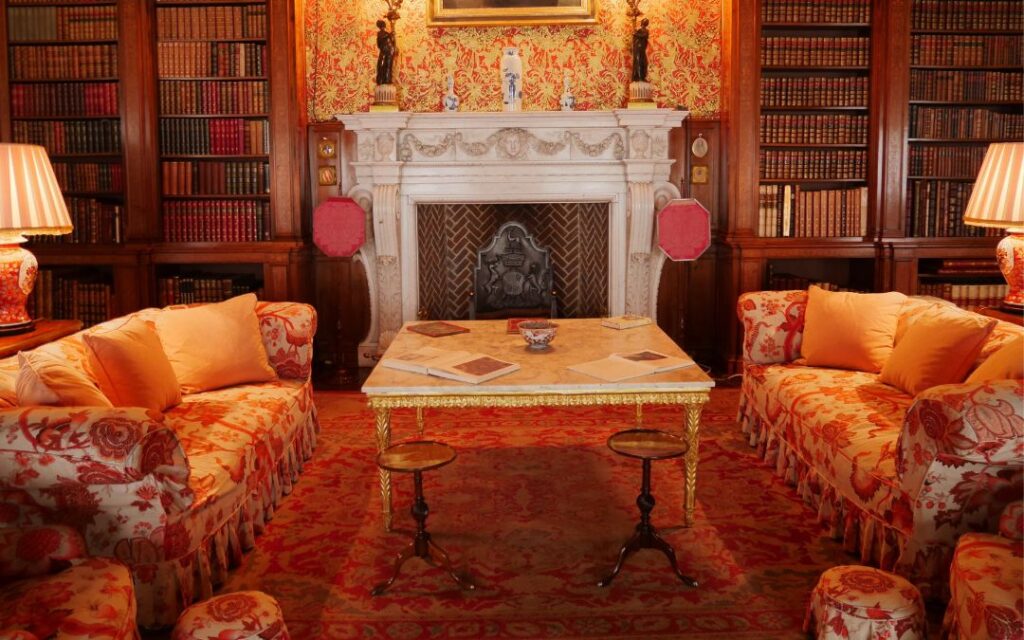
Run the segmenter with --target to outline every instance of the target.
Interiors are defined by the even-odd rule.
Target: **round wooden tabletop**
[[[660,430],[642,429],[633,429],[616,433],[609,437],[607,441],[608,447],[616,453],[624,456],[647,460],[657,460],[675,458],[684,455],[688,449],[687,443],[679,437]]]
[[[391,446],[377,456],[377,463],[380,467],[395,472],[408,472],[425,471],[440,468],[452,462],[456,456],[455,450],[448,445],[439,442],[425,441],[410,441]]]

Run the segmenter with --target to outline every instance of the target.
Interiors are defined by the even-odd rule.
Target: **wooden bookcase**
[[[60,300],[37,301],[39,312],[84,315],[88,323],[150,305],[170,303],[169,291],[183,292],[175,301],[197,300],[194,280],[204,282],[202,300],[252,289],[267,299],[307,299],[309,251],[303,240],[301,201],[303,182],[302,134],[303,112],[296,80],[295,4],[289,0],[0,0],[0,38],[5,50],[0,71],[0,140],[41,143],[48,148],[73,213],[76,232],[55,241],[32,242],[32,248]],[[73,128],[71,149],[53,132]],[[31,62],[52,61],[33,76]],[[81,290],[81,300],[73,305],[70,291]]]
[[[997,73],[1019,86],[1023,74],[1019,57],[1020,18],[991,11],[999,4],[1020,13],[1022,4],[997,0],[942,1],[920,0],[852,0],[847,3],[821,3],[808,0],[735,0],[729,5],[727,38],[731,45],[727,89],[729,114],[728,151],[730,159],[728,224],[724,237],[722,276],[719,282],[725,301],[720,308],[732,324],[727,351],[735,364],[740,334],[733,309],[738,294],[771,286],[770,277],[784,272],[796,278],[777,278],[777,284],[825,279],[853,289],[918,293],[920,286],[933,294],[946,266],[993,263],[997,237],[957,225],[967,200],[944,202],[943,227],[935,226],[941,216],[921,212],[922,183],[936,183],[967,191],[988,142],[1021,137],[1008,117],[1022,113],[1018,94],[957,95],[934,99],[935,94],[923,93],[923,79],[939,72],[958,84],[978,73]],[[853,187],[866,189],[866,220],[858,235],[833,237],[826,222],[807,237],[781,237],[779,220],[772,235],[759,223],[764,216],[764,187],[778,182],[810,189]],[[867,150],[858,175],[828,174],[832,182],[810,184],[770,179],[762,172],[765,149],[805,152],[847,148],[821,145],[851,144],[850,150]],[[803,64],[765,64],[767,37],[816,38],[869,38],[869,64],[814,65],[806,57],[795,60]],[[834,114],[867,116],[866,137],[852,139],[786,137],[785,115],[826,118]],[[833,92],[829,102],[778,100],[772,84],[780,77],[797,83],[806,78],[848,78],[867,83],[867,97],[847,91]],[[964,108],[983,109],[1008,128],[966,136],[961,130],[923,128],[922,115],[947,117]],[[943,46],[952,48],[957,38],[972,40],[975,49],[1016,32],[1017,46],[987,47],[999,59],[941,59]],[[868,8],[867,18],[822,14],[837,5]],[[988,286],[998,281],[986,274],[966,273],[950,282]],[[958,173],[945,173],[947,159],[962,158]],[[925,164],[921,158],[937,149],[942,163]],[[934,25],[925,19],[942,14],[948,22]],[[986,24],[975,23],[979,16],[995,16]]]

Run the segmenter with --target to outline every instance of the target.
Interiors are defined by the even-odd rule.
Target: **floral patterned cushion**
[[[807,299],[807,290],[767,291],[740,295],[737,304],[737,312],[744,329],[743,354],[744,362],[762,364],[792,361],[800,356]]]
[[[20,580],[0,585],[0,638],[59,638],[63,640],[98,638],[113,640],[129,640],[138,638],[136,619],[136,604],[131,574],[127,567],[116,561],[104,558],[90,558],[54,574]]]
[[[875,568],[860,566],[837,566],[824,572],[812,593],[805,630],[813,624],[817,640],[926,640],[925,612],[921,595],[913,585],[903,578]]]
[[[911,398],[897,389],[878,382],[878,375],[864,372],[807,367],[791,364],[777,365],[748,365],[744,380],[744,391],[763,411],[793,452],[809,465],[844,497],[893,526],[909,530],[907,497],[901,489],[895,470],[895,446]]]
[[[947,610],[945,624],[949,637],[958,640],[1019,640],[1024,634],[1024,557],[1021,540],[1012,541],[999,536],[977,533],[963,534],[957,546],[950,572],[950,587],[952,596]]]
[[[177,621],[171,640],[288,640],[289,636],[280,607],[275,599],[264,593],[256,591],[245,591],[217,596],[188,608]]]

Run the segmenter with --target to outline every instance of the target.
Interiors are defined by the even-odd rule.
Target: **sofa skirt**
[[[906,544],[906,535],[899,530],[884,523],[843,497],[814,469],[792,452],[788,443],[773,431],[770,423],[759,416],[745,393],[741,395],[738,418],[744,433],[763,461],[774,468],[776,475],[795,487],[804,502],[816,510],[818,520],[833,539],[840,540],[846,550],[857,555],[862,562],[887,570],[898,569],[900,555]]]
[[[297,429],[282,456],[264,469],[257,468],[247,484],[240,485],[232,492],[217,499],[221,504],[233,506],[226,518],[189,553],[174,559],[148,563],[139,557],[132,565],[138,608],[138,624],[145,628],[172,627],[182,611],[193,602],[211,597],[216,587],[223,583],[229,570],[239,564],[243,553],[253,548],[256,537],[272,517],[275,509],[284,496],[290,493],[302,470],[304,462],[312,457],[319,431],[319,426],[315,406],[311,404],[310,411],[302,426]]]

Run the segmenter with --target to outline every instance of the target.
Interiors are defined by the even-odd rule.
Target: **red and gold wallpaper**
[[[580,110],[602,110],[625,106],[630,72],[631,25],[624,0],[598,0],[599,21],[596,25],[476,28],[472,27],[427,28],[426,23],[426,0],[405,0],[396,29],[399,51],[394,72],[403,111],[439,111],[447,73],[454,73],[456,90],[465,111],[497,111],[501,109],[499,62],[502,47],[518,46],[524,65],[524,110],[557,110],[564,72],[568,69]],[[365,111],[372,101],[377,51],[374,22],[386,12],[385,0],[305,0],[308,102],[312,121],[326,121],[336,113]],[[640,7],[651,21],[650,80],[655,89],[655,100],[663,107],[687,106],[695,116],[717,116],[721,108],[722,0],[644,0]]]

